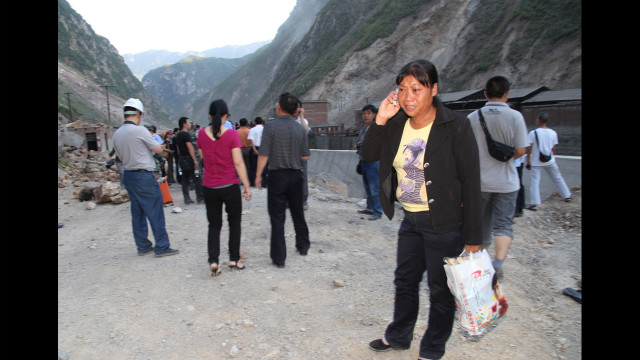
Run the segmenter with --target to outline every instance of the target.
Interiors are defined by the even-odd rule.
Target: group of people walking
[[[179,126],[181,130],[173,140],[179,156],[177,161],[182,173],[182,189],[186,203],[192,203],[189,194],[189,179],[202,179],[195,183],[197,201],[205,204],[208,223],[207,249],[209,267],[212,275],[220,275],[220,237],[223,205],[227,215],[229,226],[229,268],[244,269],[245,265],[240,263],[240,251],[242,200],[251,201],[251,185],[243,154],[243,143],[237,130],[226,125],[230,114],[225,100],[218,99],[211,102],[209,109],[209,125],[199,130],[195,147],[188,130],[191,126],[189,118],[179,118]],[[304,187],[306,180],[302,162],[308,160],[310,154],[307,135],[308,129],[293,118],[298,115],[301,102],[296,96],[284,92],[280,97],[276,106],[277,117],[264,126],[260,124],[259,132],[246,134],[252,151],[257,152],[257,158],[254,185],[260,190],[268,177],[270,184],[267,188],[268,210],[271,220],[271,257],[275,266],[284,267],[286,258],[284,231],[285,211],[288,206],[291,212],[296,232],[296,247],[301,255],[306,255],[310,246],[308,229],[304,216]],[[122,163],[123,184],[130,195],[133,233],[139,256],[154,251],[157,257],[176,254],[180,251],[170,248],[165,223],[161,193],[154,175],[156,168],[154,154],[162,153],[162,147],[150,132],[138,126],[144,114],[144,107],[138,99],[128,99],[124,106],[125,122],[115,133],[113,138],[115,153]],[[148,238],[147,219],[151,225],[156,241],[155,248]],[[191,176],[198,173],[202,176]]]
[[[420,343],[419,359],[441,359],[452,330],[456,308],[443,267],[443,259],[486,249],[495,242],[494,266],[499,277],[504,277],[503,264],[513,237],[512,223],[521,182],[513,161],[526,155],[526,163],[532,169],[532,205],[539,204],[539,195],[533,193],[543,169],[551,172],[559,186],[563,183],[552,157],[558,135],[545,127],[547,116],[541,114],[538,119],[541,129],[527,134],[523,115],[507,106],[510,84],[506,78],[499,76],[487,80],[485,95],[488,101],[482,109],[465,116],[446,108],[438,96],[438,74],[434,65],[426,60],[416,60],[405,65],[396,76],[396,90],[389,93],[377,109],[370,104],[363,108],[364,128],[356,145],[361,161],[361,170],[367,195],[367,207],[361,213],[370,215],[369,220],[377,220],[384,214],[390,219],[394,217],[396,200],[402,205],[403,217],[398,233],[393,316],[382,337],[371,342],[368,347],[376,351],[410,348],[418,313],[420,284],[426,270],[430,304],[428,325]],[[263,127],[254,182],[258,189],[262,188],[264,173],[268,174],[268,209],[271,225],[270,257],[275,266],[284,268],[287,255],[284,234],[285,210],[290,209],[295,230],[295,246],[300,255],[306,255],[310,247],[309,232],[304,215],[304,191],[306,179],[303,169],[310,155],[307,136],[308,127],[294,119],[301,107],[300,99],[288,93],[283,93],[275,106],[277,116]],[[241,199],[251,201],[251,186],[243,159],[243,144],[237,131],[223,127],[230,113],[224,100],[218,99],[209,104],[210,125],[198,132],[197,152],[202,159],[202,184],[209,225],[208,242],[208,261],[212,275],[219,275],[220,237],[223,204],[229,216],[229,267],[244,269],[240,263]],[[154,250],[157,256],[169,255],[179,252],[170,248],[164,225],[160,191],[152,175],[152,153],[159,151],[149,133],[135,130],[143,113],[142,104],[131,98],[125,105],[125,124],[113,135],[114,147],[124,166],[124,184],[130,195],[134,239],[140,256]],[[482,112],[487,129],[495,140],[514,147],[514,155],[506,161],[499,161],[490,156],[478,112]],[[150,221],[156,240],[155,249],[147,238],[146,219]],[[186,146],[194,168],[199,166],[194,152]],[[549,154],[551,161],[541,162],[539,153]],[[567,199],[571,198],[570,191],[562,189],[561,194]]]

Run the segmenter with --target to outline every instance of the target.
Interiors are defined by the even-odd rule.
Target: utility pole
[[[110,113],[109,98],[109,93],[108,89],[109,87],[113,87],[115,86],[106,85],[102,85],[99,87],[103,87],[106,89],[107,101],[108,120],[109,125],[111,125]]]
[[[66,92],[68,93],[64,93],[67,95],[68,105],[70,113],[70,122],[73,122],[72,109],[70,103],[70,97],[69,95],[74,93]]]

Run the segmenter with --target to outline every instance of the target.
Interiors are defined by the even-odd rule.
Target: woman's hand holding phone
[[[390,92],[386,98],[382,101],[380,107],[376,116],[375,121],[377,125],[385,125],[387,121],[391,118],[396,115],[400,108],[398,101],[398,89]]]

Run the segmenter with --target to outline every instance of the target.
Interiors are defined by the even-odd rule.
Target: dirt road
[[[427,324],[428,302],[426,286],[421,292],[421,310],[415,332],[415,340],[409,350],[375,353],[368,348],[368,343],[381,335],[392,317],[396,236],[402,216],[371,221],[356,213],[362,200],[346,198],[327,185],[332,179],[310,179],[309,209],[305,213],[311,236],[311,249],[306,257],[295,252],[293,227],[289,214],[286,221],[288,255],[285,269],[274,267],[269,257],[269,219],[266,209],[266,190],[253,189],[253,199],[244,208],[241,252],[245,255],[246,270],[229,270],[224,261],[220,277],[211,277],[208,269],[206,245],[207,225],[204,205],[183,205],[179,184],[170,187],[176,205],[164,208],[171,245],[181,251],[178,255],[160,258],[151,255],[137,256],[131,231],[129,202],[118,205],[107,203],[90,210],[73,196],[74,186],[58,189],[58,222],[65,225],[58,230],[58,352],[68,359],[194,360],[213,359],[417,359],[419,342]],[[581,288],[581,190],[574,188],[574,202],[566,203],[556,196],[544,202],[539,211],[515,219],[515,237],[504,267],[506,277],[503,283],[509,306],[506,317],[479,342],[471,342],[456,328],[448,343],[445,359],[581,359],[581,305],[561,293],[563,288]],[[226,258],[228,229],[226,223],[222,230],[221,260]],[[184,210],[180,213],[171,212],[176,206]]]

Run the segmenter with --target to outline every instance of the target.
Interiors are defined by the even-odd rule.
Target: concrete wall
[[[354,150],[329,150],[311,149],[311,154],[307,164],[307,169],[310,178],[320,173],[326,172],[345,183],[348,187],[348,196],[354,198],[365,198],[366,194],[363,187],[362,177],[356,171],[356,167],[359,161],[359,157]]]
[[[310,158],[307,165],[310,178],[322,172],[326,172],[345,183],[348,187],[348,196],[354,198],[366,198],[366,194],[364,190],[361,176],[355,171],[359,158],[354,150],[326,150],[312,149]],[[569,188],[577,186],[581,186],[581,156],[562,156],[560,155],[555,157],[561,172]],[[541,183],[541,198],[544,199],[557,191],[552,182],[543,173]],[[523,170],[523,182],[525,189],[525,203],[529,203],[530,170]]]

